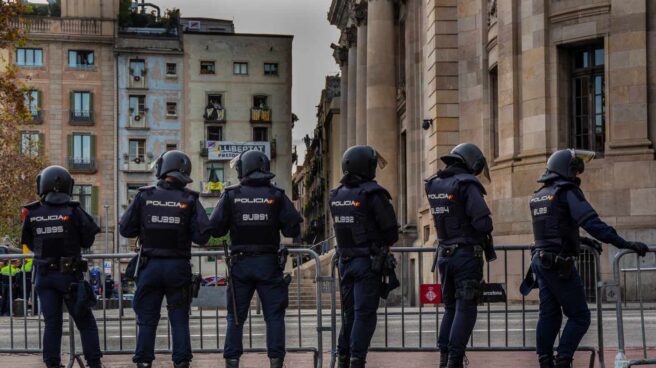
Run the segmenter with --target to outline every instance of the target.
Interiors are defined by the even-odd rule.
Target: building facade
[[[292,36],[244,34],[235,33],[231,22],[222,20],[199,18],[182,18],[185,70],[184,101],[186,118],[183,133],[186,152],[192,157],[194,189],[201,192],[203,204],[210,212],[215,206],[224,187],[238,183],[237,173],[230,165],[230,161],[242,151],[250,149],[263,150],[271,159],[271,171],[276,174],[275,183],[290,194],[292,161],[291,140],[292,121],[291,100]]]
[[[183,148],[183,123],[185,118],[184,99],[184,56],[180,34],[177,28],[170,30],[164,28],[142,27],[120,27],[115,47],[117,69],[118,107],[118,152],[117,163],[118,167],[117,186],[119,216],[131,202],[140,187],[153,184],[155,180],[154,165],[158,157],[166,151]],[[122,246],[127,245],[127,239],[122,238],[120,242]]]
[[[48,164],[56,164],[67,168],[75,178],[74,196],[104,230],[107,226],[109,241],[113,243],[115,218],[115,161],[116,153],[115,136],[115,65],[113,51],[118,1],[92,0],[61,0],[61,11],[44,16],[24,16],[25,24],[15,24],[20,27],[27,27],[27,42],[14,50],[4,50],[6,61],[19,67],[20,74],[29,90],[26,94],[26,102],[34,118],[31,124],[21,127],[23,148],[32,147],[29,143],[37,141],[42,148],[39,152],[24,152],[28,154],[45,154]]]
[[[342,74],[342,95],[348,94],[348,103],[342,102],[342,148],[355,143],[368,143],[377,149],[393,168],[382,170],[381,184],[390,187],[401,223],[414,222],[417,230],[417,245],[431,246],[437,238],[421,181],[444,166],[438,158],[460,142],[473,142],[483,149],[490,165],[493,180],[485,185],[495,225],[494,235],[498,244],[529,244],[533,239],[527,198],[538,188],[537,178],[544,172],[547,158],[556,150],[571,147],[596,151],[598,157],[587,166],[582,185],[587,197],[603,219],[615,227],[626,239],[656,243],[656,165],[652,143],[656,137],[656,55],[654,23],[656,9],[649,1],[593,0],[501,0],[429,0],[424,2],[381,0],[358,1],[334,0],[329,11],[329,21],[344,31],[338,43],[333,46]],[[613,249],[602,254],[602,271],[607,278]],[[426,269],[410,271],[431,277]],[[522,276],[512,271],[513,284]],[[363,79],[361,65],[367,65]]]

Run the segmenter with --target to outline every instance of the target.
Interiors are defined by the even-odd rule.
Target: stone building
[[[42,150],[32,154],[44,154],[50,164],[58,164],[69,169],[76,180],[72,197],[80,202],[82,207],[94,216],[103,229],[108,225],[110,242],[112,241],[115,213],[115,173],[116,165],[115,124],[115,66],[113,50],[118,0],[62,0],[60,9],[51,8],[49,14],[25,16],[26,25],[18,25],[27,28],[27,42],[14,50],[4,50],[6,61],[18,66],[20,75],[31,90],[26,93],[26,101],[34,118],[33,123],[22,127],[23,147],[31,147],[27,143],[37,141],[43,146]],[[109,211],[106,216],[104,208],[106,204]]]
[[[392,167],[382,171],[381,183],[391,188],[402,225],[412,222],[418,229],[418,245],[432,245],[436,235],[420,181],[443,166],[438,157],[465,140],[475,143],[483,149],[491,167],[492,181],[486,185],[495,224],[496,243],[527,244],[533,240],[527,199],[538,187],[537,178],[543,173],[547,158],[557,149],[572,147],[595,150],[598,158],[587,166],[582,185],[590,201],[602,217],[628,239],[656,243],[656,163],[654,159],[653,141],[656,137],[656,54],[655,7],[648,0],[528,0],[448,0],[408,1],[377,0],[361,1],[333,0],[328,19],[343,31],[339,44],[333,46],[342,71],[342,94],[348,94],[348,103],[342,102],[342,146],[365,142],[376,147]],[[602,273],[608,278],[610,250],[602,254]],[[518,283],[520,271],[511,269],[511,282]],[[366,78],[362,79],[361,65],[367,65]],[[413,271],[429,276],[425,261],[424,270]],[[359,128],[366,132],[366,141],[362,139]],[[425,131],[419,129],[424,119]]]
[[[291,108],[292,36],[234,33],[234,27],[231,21],[201,18],[182,18],[185,68],[184,85],[185,124],[182,135],[186,152],[192,157],[194,188],[202,193],[202,202],[209,212],[214,208],[224,187],[238,183],[236,171],[229,165],[231,159],[245,149],[258,149],[264,151],[271,159],[271,170],[278,176],[273,180],[290,194],[292,157],[291,146],[292,115]]]
[[[185,117],[183,88],[184,66],[184,56],[180,33],[177,27],[168,30],[157,24],[144,24],[139,27],[127,24],[119,24],[115,48],[117,68],[118,108],[118,165],[117,188],[120,216],[131,202],[140,187],[153,184],[155,180],[154,165],[160,155],[168,150],[182,149],[183,124]],[[120,245],[127,245],[127,239],[121,238]]]

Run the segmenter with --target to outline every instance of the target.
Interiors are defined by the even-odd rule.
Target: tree
[[[0,237],[8,236],[15,245],[20,234],[21,220],[21,206],[28,202],[36,199],[35,186],[35,178],[45,161],[42,157],[22,154],[22,140],[20,127],[31,123],[33,117],[25,104],[25,93],[27,89],[19,79],[18,69],[12,65],[0,55],[0,74],[0,172],[2,176],[0,180]],[[21,18],[21,14],[25,14],[28,9],[18,0],[0,0],[0,50],[10,50],[25,43],[24,22]]]

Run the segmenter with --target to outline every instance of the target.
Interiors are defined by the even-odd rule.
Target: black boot
[[[540,368],[554,368],[554,366],[553,355],[541,355],[540,354],[539,359]]]
[[[283,364],[284,360],[283,358],[269,358],[270,362],[270,368],[283,368]]]
[[[463,364],[464,356],[456,357],[450,355],[448,361],[447,368],[463,368]]]
[[[572,366],[572,358],[558,357],[556,357],[555,366],[555,368],[571,368]]]
[[[448,352],[440,352],[440,359],[439,368],[447,368],[448,360]]]
[[[185,362],[175,363],[174,364],[174,368],[189,368],[190,366],[190,362],[188,361],[183,361]]]
[[[366,359],[358,358],[351,358],[350,363],[350,368],[365,368],[366,361],[364,360]]]
[[[239,368],[239,359],[225,359],[225,368]]]
[[[339,355],[338,358],[338,368],[350,368],[350,356],[348,355]]]

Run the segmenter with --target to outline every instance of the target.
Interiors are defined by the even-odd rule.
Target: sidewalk
[[[470,368],[530,368],[537,367],[535,354],[531,352],[470,352],[468,355]],[[430,368],[437,367],[439,357],[437,353],[371,353],[368,358],[367,368]],[[21,368],[26,367],[42,367],[41,357],[37,355],[15,354],[0,354],[1,365],[5,367]],[[224,363],[221,354],[195,354],[192,368],[224,368]],[[287,368],[312,368],[312,354],[288,354],[285,362]],[[130,355],[111,355],[103,358],[104,365],[108,368],[134,368]],[[246,354],[242,359],[240,368],[263,368],[268,367],[268,360],[265,354]],[[153,368],[171,368],[172,364],[169,356],[158,355]],[[579,368],[588,368],[589,353],[579,353],[576,357],[574,367]],[[608,350],[605,355],[607,368],[613,368],[616,350]],[[626,353],[630,357],[637,358],[641,357],[641,350],[632,349]],[[330,358],[327,353],[324,357],[324,368],[329,368]],[[649,356],[656,356],[656,349],[652,349]],[[68,355],[63,355],[63,362],[68,359]]]

